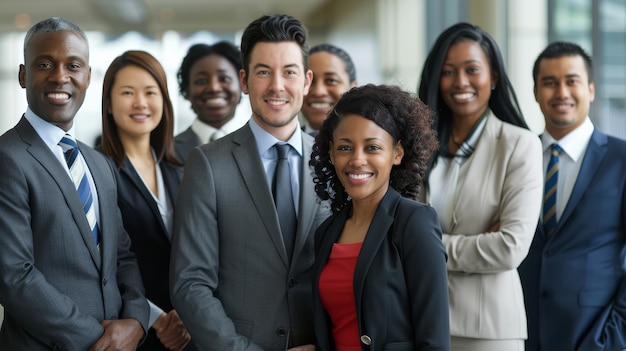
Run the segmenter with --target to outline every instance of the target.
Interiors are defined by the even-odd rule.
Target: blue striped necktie
[[[81,202],[92,232],[96,245],[99,245],[99,231],[96,219],[95,210],[93,203],[93,198],[90,187],[89,182],[82,163],[78,157],[80,152],[76,143],[71,137],[70,135],[66,134],[59,143],[63,151],[65,159],[69,168],[72,180],[77,190],[79,198]]]
[[[557,226],[556,207],[557,192],[559,164],[559,156],[563,150],[558,144],[551,144],[551,154],[546,173],[544,193],[543,214],[543,224],[546,237],[550,237],[554,232]]]

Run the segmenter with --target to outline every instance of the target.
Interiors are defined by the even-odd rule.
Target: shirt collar
[[[75,138],[75,128],[72,123],[72,126],[67,132],[59,127],[51,123],[46,121],[37,115],[28,107],[25,113],[25,117],[35,130],[44,142],[51,150],[55,148],[63,137],[67,134]]]
[[[248,123],[254,136],[256,140],[258,150],[260,155],[266,154],[276,143],[282,142],[265,130],[259,126],[253,118],[250,118]],[[296,150],[301,157],[302,155],[302,132],[298,123],[294,132],[290,138],[286,143],[290,144],[294,150]]]
[[[199,138],[202,143],[204,143],[208,142],[211,136],[217,129],[201,121],[197,118],[195,119],[194,119],[192,123],[191,128],[194,132]]]
[[[544,153],[552,144],[557,143],[563,150],[566,155],[567,155],[575,162],[582,156],[594,131],[594,127],[589,117],[587,116],[582,124],[559,140],[555,140],[546,130],[541,136],[541,140]]]

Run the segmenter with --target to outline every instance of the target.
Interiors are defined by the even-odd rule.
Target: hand
[[[144,330],[140,323],[131,317],[126,319],[114,320],[105,320],[100,323],[104,328],[104,333],[96,343],[90,347],[88,351],[131,351],[136,350],[140,341],[144,335]]]
[[[171,310],[169,313],[161,315],[153,325],[157,336],[162,344],[169,349],[175,351],[180,351],[188,344],[191,339],[191,337],[179,316],[175,310]]]
[[[488,231],[489,232],[495,232],[499,231],[500,227],[500,222],[497,222],[491,226]]]
[[[294,347],[287,350],[285,351],[315,351],[315,345],[309,344],[305,345],[303,345]]]

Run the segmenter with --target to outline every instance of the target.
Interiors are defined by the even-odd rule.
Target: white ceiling
[[[189,33],[201,30],[216,32],[243,30],[250,21],[264,14],[286,13],[298,18],[309,27],[314,26],[323,26],[323,7],[333,0],[0,0],[0,33],[11,31],[24,31],[40,20],[54,16],[64,17],[74,22],[86,31],[97,30],[114,34],[136,29],[149,35],[158,35],[168,29]],[[133,22],[138,18],[138,22]]]

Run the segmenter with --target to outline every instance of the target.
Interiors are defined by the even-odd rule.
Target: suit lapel
[[[66,203],[79,230],[82,238],[90,253],[93,261],[97,268],[101,270],[101,264],[100,255],[93,243],[93,237],[76,189],[68,174],[54,154],[50,150],[26,119],[23,116],[16,128],[22,139],[28,146],[27,151],[44,167],[60,188]]]
[[[492,174],[490,168],[494,167],[494,162],[492,162],[495,152],[499,152],[495,145],[500,136],[502,128],[502,122],[498,119],[490,114],[487,118],[482,134],[476,144],[475,150],[462,167],[467,167],[467,176],[459,178],[454,204],[454,210],[450,225],[450,232],[454,232],[457,222],[457,218],[456,213],[460,213],[466,210],[467,202],[476,203],[474,196],[477,184],[472,184],[466,187],[465,182],[480,179],[484,182],[490,182],[481,184],[480,186],[488,189],[491,187],[492,177],[485,177],[485,174]],[[476,158],[475,162],[471,161]],[[481,160],[489,160],[485,162]]]
[[[395,211],[401,198],[400,194],[390,187],[381,202],[375,214],[369,227],[356,263],[354,278],[354,287],[357,312],[361,310],[362,300],[362,294],[364,290],[365,279],[372,263],[378,251],[384,240],[388,237],[388,233],[393,223]]]
[[[266,180],[266,173],[259,155],[255,140],[250,128],[247,124],[233,135],[233,142],[240,145],[234,148],[232,152],[241,176],[265,226],[267,232],[280,256],[284,263],[285,267],[289,267],[289,261],[281,234],[279,222],[272,195]]]
[[[554,237],[563,225],[567,221],[570,216],[590,184],[600,164],[605,156],[606,152],[607,136],[596,130],[594,130],[586,150],[577,179],[567,204],[557,224],[557,226]]]
[[[163,233],[165,233],[167,229],[166,229],[156,203],[154,200],[150,191],[145,185],[143,181],[130,161],[127,156],[125,157],[120,172],[126,175],[131,181],[133,185],[141,195],[153,216],[161,227]],[[154,233],[147,233],[150,235],[154,235]],[[166,238],[168,241],[170,240]]]
[[[303,148],[302,167],[301,171],[299,204],[297,233],[292,262],[296,262],[301,252],[307,241],[309,233],[310,233],[315,219],[316,207],[319,206],[315,192],[311,171],[309,167],[310,158],[313,142],[307,135],[303,134],[302,136]]]

